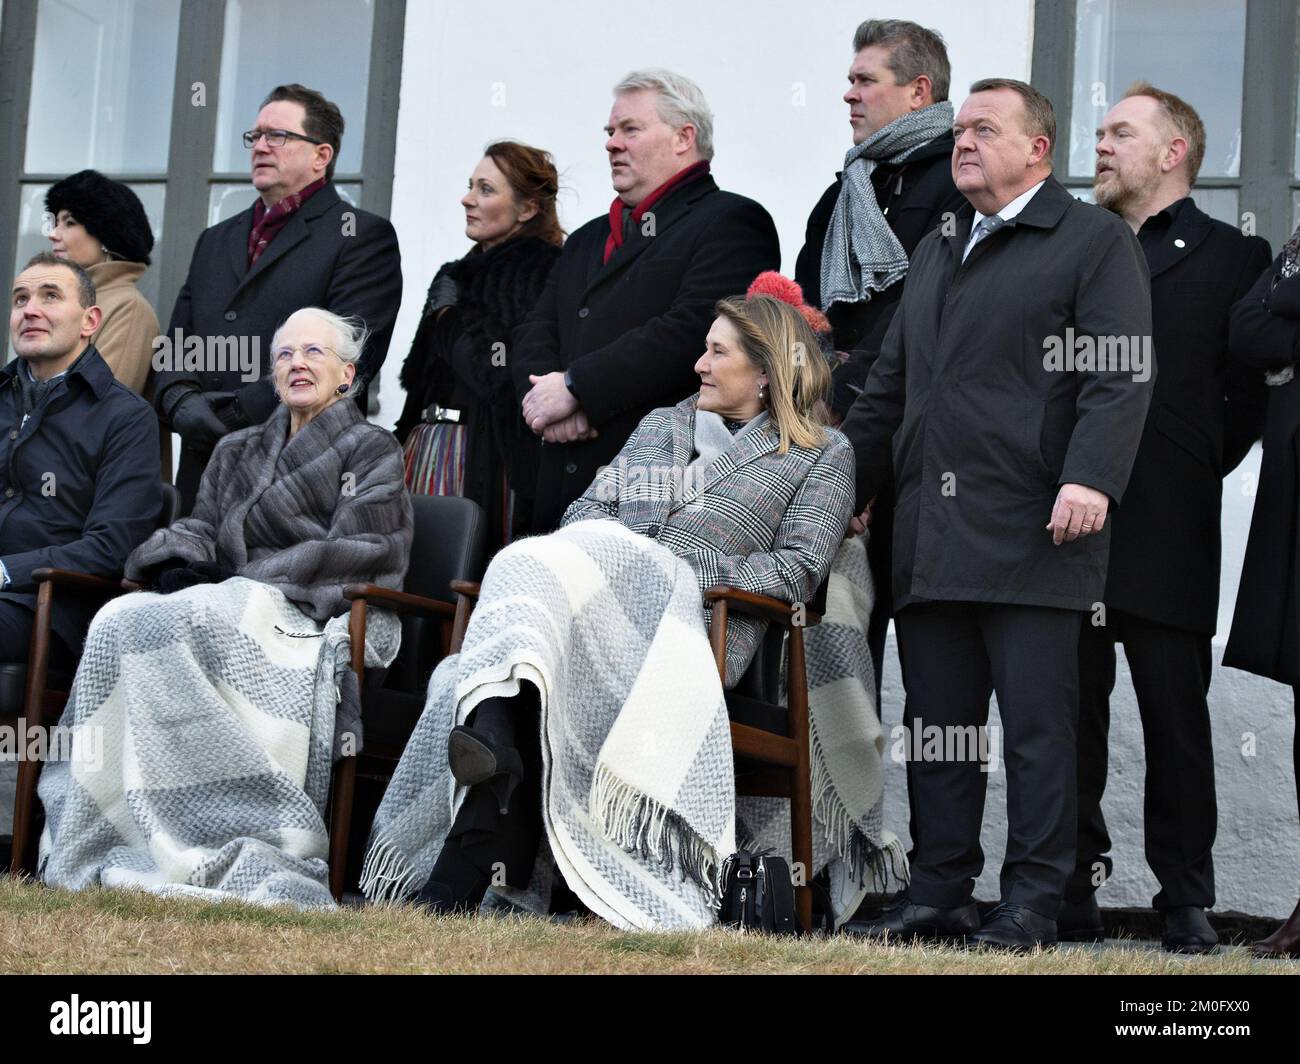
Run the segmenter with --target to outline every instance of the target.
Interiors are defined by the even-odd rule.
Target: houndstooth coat
[[[563,518],[564,525],[587,519],[612,519],[661,543],[693,567],[702,591],[719,584],[792,602],[808,602],[826,576],[852,515],[854,462],[851,446],[839,432],[830,428],[820,449],[794,446],[781,455],[777,430],[770,422],[738,437],[731,447],[698,475],[687,468],[694,456],[696,395],[671,408],[656,409],[645,417],[612,463],[602,468],[583,496],[570,505]],[[726,687],[737,684],[753,656],[767,624],[734,614],[728,626]]]

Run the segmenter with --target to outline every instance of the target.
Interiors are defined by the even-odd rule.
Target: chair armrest
[[[480,595],[481,589],[481,584],[476,582],[457,580],[450,581],[451,590],[459,595],[463,595],[476,601]]]
[[[762,618],[781,625],[787,629],[798,627],[807,628],[821,623],[821,615],[803,605],[787,603],[769,596],[752,593],[725,586],[714,586],[703,593],[704,602],[710,605],[722,601],[727,603],[729,607],[741,613]]]
[[[122,589],[118,581],[79,572],[54,568],[40,568],[33,571],[32,578],[36,584],[47,583],[103,593],[109,595],[121,594]]]
[[[422,596],[398,591],[372,584],[349,584],[343,588],[344,598],[352,602],[363,600],[368,604],[390,609],[400,613],[416,616],[430,616],[439,619],[451,619],[456,611],[451,604]]]

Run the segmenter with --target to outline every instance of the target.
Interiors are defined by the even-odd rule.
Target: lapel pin
[[[1175,247],[1182,249],[1186,246],[1186,242],[1181,238],[1177,238],[1174,242]]]

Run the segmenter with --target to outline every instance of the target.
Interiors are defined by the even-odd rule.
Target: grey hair
[[[335,334],[333,350],[342,362],[356,366],[358,374],[345,394],[350,397],[356,393],[360,385],[359,372],[359,362],[370,332],[362,319],[356,316],[342,317],[320,307],[306,307],[298,310],[285,319],[273,334],[271,344],[272,352],[277,348],[280,335],[289,322],[300,315],[307,315],[330,328]]]
[[[855,54],[870,46],[881,46],[889,49],[888,69],[894,74],[896,85],[905,85],[923,74],[931,80],[933,100],[937,103],[948,100],[951,77],[951,67],[943,38],[939,33],[907,20],[882,20],[872,19],[860,24],[855,33],[853,46]]]
[[[696,130],[696,149],[703,160],[711,161],[713,157],[713,117],[701,88],[691,79],[663,68],[649,68],[630,72],[612,89],[615,96],[642,90],[654,91],[657,96],[657,111],[661,120],[675,130],[689,124]]]

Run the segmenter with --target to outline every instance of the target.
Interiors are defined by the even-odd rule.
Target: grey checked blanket
[[[720,679],[705,633],[698,582],[692,567],[659,544],[612,521],[579,521],[552,534],[518,541],[494,557],[459,655],[444,659],[431,679],[426,706],[375,818],[361,886],[372,900],[408,898],[426,882],[463,796],[447,767],[447,736],[484,697],[515,694],[522,680],[535,684],[541,694],[544,822],[550,849],[569,886],[597,915],[622,928],[661,929],[705,926],[715,920],[719,863],[734,850],[734,777],[728,720]]]
[[[96,615],[61,723],[73,730],[72,757],[46,765],[38,788],[47,816],[40,847],[41,875],[48,884],[76,889],[97,884],[210,897],[234,896],[257,903],[286,903],[304,908],[334,906],[327,887],[327,832],[322,818],[336,744],[356,745],[356,679],[350,668],[346,615],[319,624],[267,584],[240,577],[167,595],[136,593],[113,600]],[[368,623],[366,664],[386,667],[396,655],[401,629],[393,614],[373,610]]]
[[[885,739],[876,708],[874,673],[866,637],[875,595],[863,537],[844,540],[833,561],[828,584],[827,606],[821,623],[804,631],[809,693],[814,868],[829,872],[831,902],[838,925],[849,918],[869,891],[884,890],[889,881],[906,879],[906,856],[898,839],[882,825]],[[754,846],[770,846],[790,855],[789,802],[781,799],[740,798],[736,804],[741,835]]]

